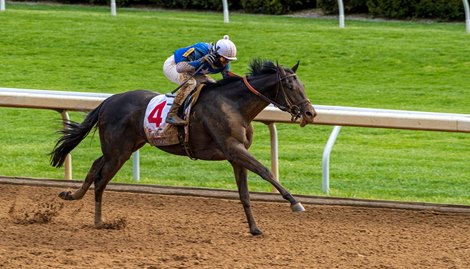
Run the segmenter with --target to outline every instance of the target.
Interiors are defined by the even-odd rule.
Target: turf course
[[[470,114],[470,35],[466,34],[464,23],[397,22],[348,20],[345,29],[339,29],[337,20],[300,18],[284,16],[265,16],[231,13],[229,24],[224,24],[222,13],[154,10],[118,9],[118,16],[112,17],[107,7],[82,7],[8,3],[6,11],[0,14],[0,87],[116,93],[134,89],[149,89],[167,93],[176,87],[163,76],[162,64],[175,48],[201,41],[214,42],[227,33],[238,46],[238,60],[232,64],[232,71],[244,74],[252,57],[269,58],[289,67],[301,60],[298,74],[314,104]],[[331,155],[331,192],[333,196],[463,204],[470,204],[470,136],[466,134],[344,127]],[[55,178],[63,178],[63,171],[48,166],[48,154],[58,136],[54,133],[62,127],[57,111],[0,108],[0,175]],[[332,127],[316,125],[303,128],[288,124],[278,124],[280,155],[280,180],[292,193],[321,195],[321,156]],[[236,189],[231,168],[226,162],[191,161],[187,158],[173,156],[146,146],[141,151],[141,183]],[[74,179],[83,179],[93,160],[99,156],[98,138],[84,141],[73,153]],[[255,140],[251,152],[269,168],[269,131],[262,123],[255,123]],[[254,191],[270,191],[272,187],[250,172],[250,188]],[[129,161],[116,176],[113,182],[132,182],[132,165]],[[85,113],[72,113],[72,120],[81,121]]]

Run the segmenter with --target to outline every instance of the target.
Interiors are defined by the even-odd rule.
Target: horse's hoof
[[[305,209],[301,203],[299,201],[298,203],[291,205],[291,208],[293,212],[301,212],[305,211]]]
[[[257,236],[262,235],[262,231],[257,228],[253,229],[250,229],[250,233],[254,236]]]
[[[60,198],[66,200],[72,200],[71,193],[70,191],[63,191],[65,192],[61,192],[59,195]]]

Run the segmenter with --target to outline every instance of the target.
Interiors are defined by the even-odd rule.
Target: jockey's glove
[[[207,62],[212,66],[214,66],[217,60],[218,60],[216,55],[214,53],[210,53],[202,57],[202,62]]]

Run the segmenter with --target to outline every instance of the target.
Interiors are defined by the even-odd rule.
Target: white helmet
[[[215,51],[221,56],[229,60],[237,60],[236,56],[237,50],[235,44],[230,40],[228,34],[223,37],[224,38],[217,41],[214,47],[214,51]]]

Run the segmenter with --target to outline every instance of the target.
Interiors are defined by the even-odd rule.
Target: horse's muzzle
[[[305,104],[304,105],[301,110],[301,115],[300,126],[303,127],[308,124],[310,124],[314,123],[314,119],[317,115],[317,114],[313,106],[309,102]]]

